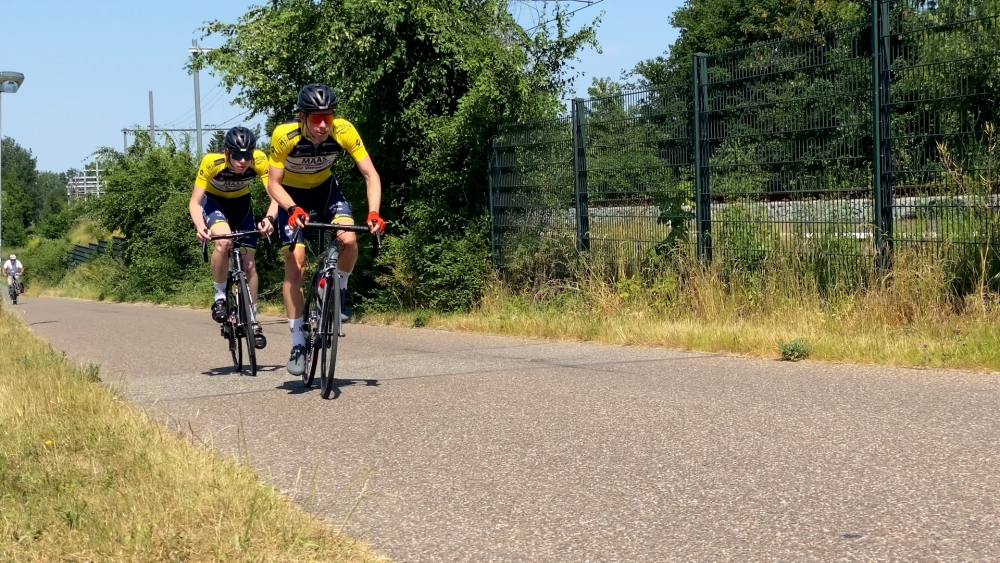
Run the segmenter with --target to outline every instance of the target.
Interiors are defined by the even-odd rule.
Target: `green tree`
[[[665,55],[639,63],[633,71],[644,85],[667,85],[680,78],[687,80],[691,75],[692,55],[699,52],[711,53],[743,47],[758,42],[779,39],[783,37],[796,37],[858,21],[867,13],[868,0],[813,0],[806,2],[795,0],[690,0],[671,14],[670,24],[680,30],[678,38]]]
[[[34,208],[35,223],[42,223],[47,216],[60,213],[67,203],[66,187],[67,183],[67,176],[63,173],[44,171],[39,173],[35,184],[30,188],[29,192]]]
[[[37,183],[38,173],[36,167],[36,160],[32,155],[30,150],[24,148],[8,136],[0,144],[2,152],[2,204],[2,241],[9,246],[19,246],[25,243],[26,230],[32,223],[35,217],[35,209],[29,191]]]
[[[108,230],[122,232],[126,239],[124,250],[127,273],[122,290],[126,297],[163,298],[175,287],[176,283],[192,273],[201,260],[200,250],[191,228],[187,205],[196,169],[194,157],[188,144],[179,147],[167,136],[167,142],[153,147],[147,132],[138,132],[134,142],[124,154],[105,147],[99,154],[105,174],[105,193],[95,201],[95,214]]]
[[[388,270],[382,279],[396,304],[446,309],[469,306],[478,296],[488,267],[488,245],[485,238],[486,182],[486,149],[491,131],[501,123],[554,116],[560,109],[559,98],[568,84],[567,65],[586,44],[596,45],[593,25],[572,34],[567,32],[567,15],[557,7],[554,26],[529,36],[508,13],[508,0],[346,0],[340,1],[276,0],[251,10],[236,23],[211,22],[204,31],[225,37],[224,46],[206,56],[229,90],[238,90],[237,103],[269,118],[269,127],[291,117],[298,90],[310,82],[330,83],[340,98],[340,114],[356,124],[383,180],[383,214],[390,220],[393,236],[383,260]],[[346,162],[337,169],[344,191],[360,217],[365,214],[364,185]]]

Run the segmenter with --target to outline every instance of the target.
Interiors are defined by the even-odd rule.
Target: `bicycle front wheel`
[[[339,337],[341,330],[341,305],[340,278],[338,270],[334,270],[327,282],[327,298],[325,304],[329,309],[325,313],[327,328],[326,332],[327,336],[322,358],[321,373],[321,397],[328,400],[335,388],[334,379]]]
[[[322,331],[320,321],[324,316],[323,303],[325,296],[324,290],[319,287],[320,272],[316,272],[308,289],[305,301],[304,314],[305,324],[308,328],[306,358],[307,365],[302,377],[304,387],[308,388],[312,386],[314,380],[319,354],[322,344],[320,337]]]
[[[257,366],[255,354],[256,350],[254,342],[253,319],[254,319],[247,281],[245,275],[241,273],[239,280],[239,286],[241,298],[241,302],[239,324],[242,330],[243,341],[246,347],[248,364],[251,376],[257,376]]]
[[[242,352],[241,341],[237,332],[238,328],[238,320],[239,296],[234,286],[234,281],[230,280],[227,291],[226,302],[226,315],[225,324],[229,346],[234,368],[237,373],[241,373],[243,356]]]

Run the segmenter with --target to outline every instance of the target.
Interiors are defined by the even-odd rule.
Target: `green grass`
[[[28,331],[19,318],[5,311],[0,315],[0,421],[0,552],[4,561],[24,562],[35,561],[385,561],[364,544],[340,534],[259,480],[251,469],[196,447],[149,419],[95,380],[99,371],[93,366],[81,370]]]

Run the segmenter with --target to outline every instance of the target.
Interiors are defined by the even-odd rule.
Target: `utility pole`
[[[192,72],[194,80],[195,112],[197,147],[197,156],[200,158],[203,154],[202,141],[202,128],[200,98],[200,72],[201,64],[200,55],[212,51],[213,49],[199,47],[197,40],[192,40],[192,45],[189,49],[193,59],[192,68]]]
[[[149,127],[152,146],[156,146],[155,131],[154,119],[153,100],[153,91],[149,91],[149,105],[150,127]]]

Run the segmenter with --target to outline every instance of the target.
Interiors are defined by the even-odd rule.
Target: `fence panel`
[[[634,271],[652,251],[678,245],[689,246],[693,244],[694,227],[694,192],[692,158],[692,133],[690,84],[686,82],[653,90],[623,93],[589,100],[579,104],[584,124],[590,252],[592,257],[621,271]]]
[[[109,254],[113,257],[118,258],[122,257],[122,246],[125,238],[114,236],[110,242],[106,241],[100,241],[96,243],[91,243],[85,246],[81,245],[74,245],[67,254],[67,263],[69,268],[72,269],[96,257],[101,254]]]
[[[560,267],[576,253],[576,209],[575,205],[572,125],[570,117],[552,120],[503,126],[492,142],[489,167],[492,231],[491,235],[495,259],[509,271],[520,272],[526,269]]]
[[[738,267],[756,269],[775,252],[794,254],[828,271],[856,270],[873,255],[871,107],[872,91],[870,44],[861,24],[837,30],[706,56],[707,78],[704,113],[700,115],[707,153],[702,159],[711,202],[711,250],[715,258]]]
[[[1000,3],[995,1],[930,3],[913,0],[879,0],[882,8],[890,13],[888,28],[881,37],[890,43],[891,88],[889,92],[891,157],[896,246],[941,251],[975,269],[983,251],[994,245],[1000,233],[996,202],[1000,179],[995,130],[1000,114]]]

